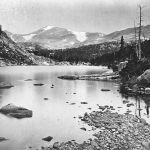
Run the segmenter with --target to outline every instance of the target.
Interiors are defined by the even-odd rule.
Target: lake
[[[4,137],[9,140],[0,143],[0,149],[5,150],[28,150],[31,146],[33,150],[39,148],[42,146],[48,146],[52,144],[57,141],[62,142],[66,142],[70,140],[76,140],[76,142],[80,143],[91,138],[94,131],[90,131],[92,129],[82,122],[80,120],[78,117],[79,115],[83,116],[85,112],[91,112],[98,109],[98,105],[102,106],[106,105],[113,106],[116,110],[113,111],[116,112],[125,113],[127,109],[131,110],[133,114],[139,114],[138,108],[142,109],[140,112],[142,117],[144,117],[150,124],[150,120],[148,117],[149,110],[144,107],[149,104],[149,99],[145,98],[144,100],[140,98],[136,99],[133,97],[127,99],[135,105],[128,108],[122,101],[126,99],[117,91],[118,87],[118,84],[111,82],[96,81],[78,80],[64,80],[58,79],[58,76],[67,75],[81,75],[100,74],[108,70],[102,67],[84,66],[17,66],[15,67],[0,67],[0,82],[9,82],[15,86],[9,89],[0,89],[0,108],[10,103],[12,103],[17,106],[21,106],[33,111],[33,118],[28,118],[20,119],[12,118],[2,114],[0,114],[0,137]],[[48,136],[52,136],[54,138],[50,143],[42,140],[42,139]],[[110,91],[106,92],[101,91],[102,88],[110,89]],[[43,86],[34,86],[35,83],[43,83]],[[84,131],[79,128],[85,127],[89,130]],[[81,104],[81,102],[86,102],[89,104]],[[33,80],[25,81],[28,79],[32,79]],[[53,83],[54,87],[55,88],[51,88]],[[44,100],[44,98],[48,98],[48,100]],[[70,103],[76,103],[73,105]],[[121,107],[123,108],[116,108]]]

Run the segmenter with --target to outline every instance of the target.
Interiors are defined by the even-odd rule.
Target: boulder
[[[0,137],[0,142],[4,141],[8,140],[4,138],[5,137]]]
[[[147,70],[141,75],[137,78],[137,83],[140,84],[150,84],[150,69]]]
[[[53,145],[54,150],[55,149],[58,149],[59,147],[59,142],[55,142]]]
[[[7,104],[9,105],[3,106],[0,110],[0,112],[7,115],[17,118],[21,118],[32,117],[32,111],[25,108],[16,106],[12,104]]]
[[[47,137],[42,139],[43,140],[49,142],[54,138],[50,136]]]
[[[150,150],[150,142],[144,141],[140,144],[142,144],[142,146],[148,150]]]

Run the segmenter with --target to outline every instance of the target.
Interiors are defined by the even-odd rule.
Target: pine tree
[[[124,56],[124,40],[123,36],[121,36],[120,49],[120,56],[122,60]]]

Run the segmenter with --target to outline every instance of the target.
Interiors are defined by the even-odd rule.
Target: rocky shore
[[[150,125],[143,119],[137,116],[128,113],[124,114],[120,114],[112,112],[111,113],[112,106],[100,106],[100,111],[94,111],[90,113],[85,113],[83,117],[79,117],[79,119],[90,126],[91,126],[92,130],[94,130],[97,132],[92,136],[95,136],[80,144],[75,142],[76,141],[69,141],[65,143],[61,143],[57,142],[54,143],[53,146],[46,147],[42,147],[38,150],[149,150],[150,148]]]

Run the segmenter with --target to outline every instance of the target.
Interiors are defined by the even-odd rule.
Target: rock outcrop
[[[145,85],[150,84],[150,69],[149,69],[147,70],[141,75],[137,78],[137,83],[140,84],[147,84]]]
[[[23,118],[32,117],[32,111],[22,107],[18,107],[12,104],[7,104],[9,105],[3,106],[0,110],[0,112],[9,116],[11,116],[17,118]]]
[[[128,61],[123,61],[125,62],[120,62],[118,66],[118,70],[119,72],[127,66]]]

